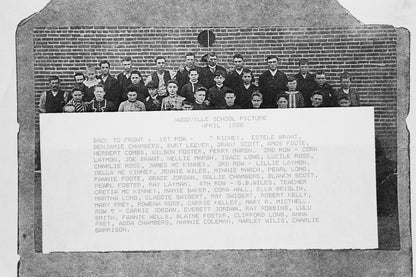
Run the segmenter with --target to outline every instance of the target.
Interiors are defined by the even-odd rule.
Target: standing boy
[[[114,103],[117,107],[119,104],[121,99],[120,98],[120,93],[118,85],[118,80],[111,75],[110,72],[110,62],[106,60],[104,60],[99,63],[100,69],[100,76],[98,77],[101,81],[104,86],[104,90],[106,91],[105,98],[110,101]]]
[[[163,97],[161,108],[162,111],[169,110],[181,110],[182,108],[182,103],[185,98],[181,96],[177,95],[178,88],[176,80],[170,80],[168,81],[167,82],[167,86],[168,96],[164,98]]]
[[[189,82],[188,82],[183,86],[181,91],[178,94],[183,97],[192,102],[194,101],[194,95],[197,89],[202,86],[198,81],[199,75],[196,67],[189,69]]]
[[[42,113],[59,113],[63,112],[63,107],[67,101],[68,97],[67,93],[60,89],[60,80],[58,76],[53,75],[48,78],[50,90],[43,92],[40,98],[39,107],[39,111]]]
[[[289,90],[284,93],[288,96],[288,108],[302,108],[305,106],[304,101],[304,99],[302,95],[299,91],[296,91],[297,83],[297,79],[293,76],[292,76],[288,78],[287,86]]]
[[[242,79],[244,72],[244,60],[242,55],[240,54],[235,54],[233,57],[234,69],[228,73],[228,74],[224,83],[224,85],[230,88],[235,91],[237,91],[237,87],[238,87],[244,84]],[[254,77],[252,76],[251,75],[250,83],[254,83],[255,81]]]
[[[322,70],[320,70],[316,72],[315,79],[315,84],[314,91],[320,91],[323,95],[323,101],[322,106],[326,107],[330,107],[333,106],[333,101],[334,91],[331,85],[327,82],[325,72]],[[306,106],[310,105],[311,103],[306,100],[308,98],[305,98],[305,101]]]
[[[225,68],[217,64],[217,56],[215,52],[211,52],[207,54],[207,66],[200,69],[200,76],[199,80],[200,84],[208,89],[216,85],[214,80],[216,70],[217,71],[221,71],[226,72]]]
[[[276,55],[270,55],[266,59],[268,66],[268,70],[262,73],[259,77],[259,89],[263,96],[263,104],[266,108],[275,106],[275,102],[276,96],[286,90],[287,78],[286,74],[281,71],[277,69],[278,65],[278,59]]]
[[[309,72],[309,63],[308,59],[303,58],[299,60],[299,72],[293,76],[297,79],[297,85],[296,90],[300,92],[306,102],[310,102],[310,100],[306,100],[311,97],[316,85],[315,83],[315,79],[314,75]]]
[[[333,102],[334,106],[338,106],[338,104],[340,97],[345,96],[347,97],[351,104],[351,106],[360,106],[360,100],[358,92],[354,89],[350,88],[351,86],[351,77],[349,73],[348,72],[344,72],[340,74],[341,88],[337,90],[334,96]]]
[[[127,88],[127,92],[134,90],[137,94],[137,99],[142,102],[144,102],[146,98],[149,94],[147,88],[140,82],[141,80],[141,76],[138,70],[133,70],[130,77],[132,84]],[[124,101],[128,99],[127,94],[128,93],[123,93],[122,96],[122,100],[124,100]]]
[[[217,70],[214,75],[214,79],[215,85],[212,87],[208,89],[207,98],[209,102],[209,105],[214,108],[219,108],[223,106],[225,106],[225,93],[231,89],[223,85],[223,84],[225,80],[226,72],[222,70]]]
[[[188,83],[190,78],[189,77],[190,70],[193,68],[197,68],[195,65],[195,54],[191,52],[185,54],[185,64],[183,65],[181,64],[178,71],[176,73],[176,79],[178,83],[178,92],[181,92],[184,85]]]
[[[245,67],[242,71],[242,83],[241,83],[235,88],[236,96],[236,104],[240,106],[241,108],[246,109],[250,108],[251,104],[251,96],[253,92],[258,90],[258,88],[252,81],[254,78],[251,70],[246,68]]]
[[[171,80],[175,79],[175,77],[176,73],[165,69],[166,65],[166,61],[165,57],[161,56],[157,56],[154,60],[156,64],[156,71],[153,71],[147,78],[145,82],[145,84],[147,84],[152,81],[155,85],[156,84],[159,95],[166,95],[168,81]]]

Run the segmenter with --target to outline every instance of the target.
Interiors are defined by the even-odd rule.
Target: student
[[[348,97],[347,95],[341,95],[338,99],[338,106],[341,107],[349,107],[351,106],[351,102]]]
[[[185,99],[184,101],[183,99],[182,106],[182,110],[192,110],[193,108],[192,102],[189,102],[191,101]]]
[[[133,86],[130,86],[129,90],[127,94],[128,100],[122,102],[119,107],[118,110],[120,112],[129,112],[142,111],[146,111],[146,109],[144,103],[138,100],[137,101],[138,95],[136,91]]]
[[[105,99],[106,99],[112,102],[118,107],[119,104],[121,100],[119,87],[118,84],[118,80],[111,75],[110,72],[110,62],[106,60],[102,60],[99,64],[101,74],[98,78],[104,86],[105,92],[106,90]]]
[[[205,103],[205,101],[207,90],[205,87],[200,87],[196,89],[194,96],[193,110],[206,110],[211,108]]]
[[[339,98],[342,96],[347,96],[347,97],[351,104],[351,106],[360,106],[360,100],[359,95],[357,91],[351,88],[351,77],[349,73],[348,72],[344,72],[340,74],[341,87],[335,93],[333,101],[334,106],[338,106]]]
[[[194,95],[197,89],[202,86],[198,81],[199,76],[197,68],[193,68],[189,69],[189,82],[185,84],[182,88],[182,90],[178,94],[183,97],[192,102],[194,102]]]
[[[169,80],[174,80],[176,75],[176,72],[170,71],[165,69],[166,65],[166,58],[162,56],[157,56],[154,60],[156,64],[156,71],[153,71],[147,78],[145,82],[145,84],[152,82],[157,85],[157,88],[159,95],[167,95],[167,84]]]
[[[286,94],[279,94],[277,97],[276,101],[277,105],[277,108],[280,109],[285,108],[289,108],[289,96]]]
[[[127,93],[127,89],[132,83],[131,79],[130,78],[132,70],[133,70],[132,65],[132,61],[130,57],[126,57],[122,59],[122,62],[123,72],[119,73],[117,77],[118,82],[118,86],[120,93],[120,94]],[[143,85],[144,83],[142,77],[142,76],[139,72],[140,77],[140,81]]]
[[[258,91],[254,91],[251,95],[251,104],[250,108],[252,109],[256,109],[263,108],[262,104],[263,100],[263,98],[262,94]]]
[[[266,108],[275,106],[275,101],[277,94],[283,93],[286,89],[287,80],[287,76],[282,71],[278,70],[278,59],[276,55],[269,55],[266,59],[268,66],[268,70],[262,73],[259,77],[259,89],[263,96],[263,104]]]
[[[243,81],[242,79],[244,72],[244,60],[242,55],[240,54],[234,54],[233,58],[234,68],[233,70],[229,72],[224,83],[224,85],[230,88],[235,91],[239,91],[237,89],[238,87],[243,85]],[[255,81],[254,77],[252,75],[249,83],[254,83]],[[238,101],[238,96],[237,99]]]
[[[40,98],[39,107],[39,111],[42,113],[61,113],[66,102],[68,98],[68,94],[60,89],[60,80],[58,76],[53,75],[48,78],[50,90],[43,92]]]
[[[215,72],[220,71],[226,72],[225,68],[217,64],[217,55],[215,52],[211,52],[207,54],[207,66],[200,69],[199,76],[200,74],[199,79],[200,84],[208,89],[215,86],[215,80],[214,82]]]
[[[148,90],[149,96],[147,97],[146,98],[144,102],[146,109],[146,111],[160,111],[161,109],[161,107],[162,99],[165,97],[158,95],[157,86],[152,82],[151,82],[147,84],[146,87]]]
[[[313,91],[311,98],[310,97],[311,102],[311,106],[310,107],[314,108],[323,107],[324,95],[321,91],[315,91],[314,93]]]
[[[234,91],[230,89],[231,90],[226,91],[224,97],[225,101],[225,105],[218,108],[221,109],[241,109],[241,107],[235,104],[236,96]]]
[[[140,82],[141,80],[141,76],[139,71],[135,70],[133,70],[130,75],[130,79],[132,83],[127,89],[127,92],[122,94],[122,100],[124,101],[128,100],[127,93],[132,90],[136,91],[137,95],[137,99],[142,102],[144,102],[147,96],[149,96],[148,89]]]
[[[221,70],[215,71],[215,75],[214,80],[216,85],[208,89],[207,95],[207,99],[209,104],[212,108],[219,108],[223,106],[225,106],[225,92],[229,91],[231,89],[227,87],[223,85],[223,84],[225,80],[226,72]]]
[[[333,101],[334,91],[331,85],[327,82],[325,72],[322,70],[320,70],[316,72],[315,79],[315,86],[313,91],[320,91],[323,95],[324,97],[322,106],[326,107],[330,107],[333,106]],[[305,99],[305,105],[307,106],[312,104]]]
[[[74,87],[71,93],[72,99],[68,101],[68,102],[64,107],[64,112],[85,112],[86,110],[86,105],[84,101],[83,103],[83,93],[82,88],[78,87]]]
[[[94,94],[95,86],[99,84],[101,80],[97,79],[97,70],[95,66],[91,66],[89,67],[88,67],[85,74],[87,78],[86,79],[84,82],[84,84],[86,87],[86,92],[84,96],[84,101],[87,102],[91,101],[94,97]]]
[[[190,70],[194,68],[198,70],[198,69],[195,64],[195,54],[191,52],[187,52],[185,56],[185,65],[181,64],[177,72],[176,73],[176,79],[178,83],[178,92],[181,92],[184,85],[188,83],[190,79],[189,76]]]
[[[299,72],[293,76],[297,79],[297,85],[296,90],[300,92],[305,100],[310,98],[316,86],[315,81],[315,76],[309,72],[309,63],[308,59],[304,58],[300,59],[298,63],[299,67]]]
[[[296,91],[297,83],[297,79],[293,76],[292,76],[288,78],[287,86],[289,90],[285,92],[288,97],[288,108],[302,108],[305,106],[304,101],[304,99],[302,95],[299,91]]]
[[[167,86],[168,96],[164,98],[163,97],[161,108],[162,111],[169,110],[181,110],[182,108],[182,103],[185,98],[181,96],[177,95],[177,92],[178,88],[176,80],[171,80],[167,81]]]
[[[246,68],[245,67],[242,71],[242,77],[241,75],[242,82],[237,86],[235,90],[236,94],[236,104],[240,106],[241,108],[246,109],[250,108],[251,104],[251,96],[254,91],[258,90],[258,88],[252,81],[254,78],[251,70]]]
[[[84,96],[82,97],[85,97],[85,93],[86,95],[88,89],[85,85],[84,83],[85,79],[84,73],[80,72],[76,72],[74,75],[74,87],[78,87],[81,88]],[[83,100],[85,100],[84,98]]]
[[[94,96],[93,100],[87,103],[86,106],[86,111],[89,112],[109,112],[116,111],[115,105],[111,102],[107,100],[104,98],[105,94],[104,86],[101,84],[97,84],[94,88]]]

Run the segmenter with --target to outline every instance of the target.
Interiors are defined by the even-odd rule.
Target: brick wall
[[[177,27],[172,28],[160,27],[84,27],[34,28],[34,69],[36,104],[37,106],[40,95],[48,86],[47,77],[52,74],[61,77],[63,89],[69,90],[73,83],[73,72],[85,70],[87,64],[98,65],[99,61],[105,59],[109,60],[112,66],[111,74],[116,75],[121,71],[120,61],[123,56],[132,56],[134,67],[139,69],[145,77],[154,69],[154,56],[161,55],[166,56],[169,69],[177,70],[179,64],[183,62],[185,53],[191,51],[197,54],[197,60],[208,51],[216,51],[219,57],[219,64],[227,66],[232,64],[232,54],[243,53],[247,67],[253,69],[256,79],[266,68],[265,56],[276,53],[280,59],[279,69],[289,75],[298,72],[297,61],[302,57],[309,58],[311,71],[326,69],[328,82],[335,87],[339,88],[339,73],[347,69],[353,76],[352,85],[359,90],[363,106],[375,106],[376,134],[386,149],[388,156],[395,160],[397,155],[396,132],[397,95],[396,58],[396,31],[392,26],[368,25],[357,27],[330,27],[326,28],[306,27],[266,27],[238,28],[234,27],[210,28],[216,35],[216,44],[209,48],[201,47],[197,41],[197,37],[202,28]],[[38,114],[36,114],[36,124],[38,124]]]

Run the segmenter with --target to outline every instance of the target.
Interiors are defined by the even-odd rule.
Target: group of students
[[[124,70],[115,78],[110,73],[110,64],[107,60],[99,62],[100,75],[95,67],[89,67],[85,73],[79,72],[75,73],[74,78],[75,84],[70,92],[64,92],[60,87],[60,81],[58,76],[49,76],[50,90],[44,92],[40,97],[39,110],[44,113],[75,112],[147,111],[184,110],[229,109],[272,108],[336,107],[360,106],[360,101],[358,92],[351,88],[351,75],[346,72],[340,73],[340,88],[336,90],[327,82],[324,71],[320,70],[313,74],[309,72],[309,64],[307,59],[299,59],[299,73],[289,77],[278,69],[278,58],[274,54],[266,58],[268,69],[262,73],[256,82],[252,71],[244,66],[244,57],[240,54],[234,54],[233,59],[234,67],[228,70],[217,64],[217,54],[212,52],[205,55],[201,60],[206,64],[202,67],[195,66],[195,53],[187,53],[185,57],[185,63],[175,72],[166,69],[166,59],[161,56],[155,58],[156,69],[145,80],[139,71],[132,68],[132,62],[130,58],[124,58],[122,62]]]

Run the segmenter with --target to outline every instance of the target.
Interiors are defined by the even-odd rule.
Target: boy
[[[334,91],[331,85],[327,82],[325,72],[322,70],[320,70],[316,72],[315,79],[315,86],[313,90],[314,91],[319,91],[322,93],[323,97],[323,102],[322,106],[326,107],[330,107],[333,106],[333,101]],[[309,97],[308,96],[304,97],[306,106],[311,105],[310,101],[309,103],[308,101]]]
[[[225,101],[225,105],[219,108],[220,109],[241,109],[241,107],[235,104],[236,96],[234,91],[230,90],[229,90],[225,92],[225,96],[224,97]]]
[[[254,91],[251,96],[251,106],[250,108],[256,109],[263,108],[262,103],[263,102],[263,98],[262,94],[258,91]]]
[[[351,102],[348,97],[349,96],[343,95],[342,95],[339,97],[338,104],[340,107],[349,107],[351,106]]]
[[[275,103],[276,95],[281,93],[286,90],[287,78],[286,74],[279,70],[278,69],[278,59],[276,55],[269,55],[266,59],[268,66],[268,70],[262,73],[259,77],[259,89],[263,96],[263,104],[266,108],[269,107],[274,107]]]
[[[185,99],[182,103],[182,110],[192,110],[193,108],[192,102],[189,102],[191,101]]]
[[[298,90],[302,95],[304,99],[304,100],[309,99],[313,92],[316,85],[315,83],[315,79],[314,75],[309,72],[309,63],[308,59],[304,58],[300,59],[298,64],[299,66],[299,72],[293,76],[297,79],[297,86],[296,90]]]
[[[182,88],[181,92],[177,94],[183,97],[192,102],[195,102],[194,95],[196,91],[199,87],[202,87],[202,85],[198,83],[198,81],[199,75],[196,67],[192,67],[194,68],[189,69],[189,82],[186,83]]]
[[[125,101],[121,103],[118,109],[119,112],[125,112],[142,111],[146,111],[146,109],[144,103],[138,100],[137,99],[137,93],[134,87],[130,86],[129,90],[127,94],[128,100]]]
[[[341,88],[337,90],[334,96],[333,102],[334,106],[338,106],[339,98],[342,96],[347,96],[348,100],[351,102],[351,106],[360,106],[360,101],[358,92],[355,90],[350,88],[351,84],[351,77],[349,73],[348,72],[344,72],[340,74]]]
[[[181,96],[177,95],[178,85],[177,87],[177,82],[174,80],[169,80],[167,83],[167,90],[169,95],[167,97],[163,98],[161,108],[162,111],[169,110],[181,110],[182,108],[182,103],[185,98]]]
[[[127,93],[127,89],[132,83],[131,79],[130,78],[132,70],[133,70],[132,65],[132,61],[130,57],[126,57],[122,59],[122,62],[123,72],[119,73],[117,77],[118,83],[118,88],[120,92],[120,94]],[[144,84],[143,80],[142,79],[142,75],[139,73],[141,83]]]
[[[215,86],[212,87],[208,89],[207,98],[209,102],[209,105],[214,108],[218,108],[224,106],[225,106],[225,92],[229,91],[231,89],[223,85],[226,76],[226,72],[222,70],[219,70],[215,72],[214,76]]]
[[[217,56],[215,52],[211,52],[207,54],[207,66],[200,69],[200,76],[199,81],[201,85],[209,89],[210,88],[216,85],[214,80],[216,71],[221,71],[226,72],[225,68],[217,64]]]
[[[234,54],[233,59],[234,67],[228,74],[224,83],[225,85],[235,91],[237,91],[237,87],[238,87],[243,84],[242,78],[244,73],[244,59],[242,55],[240,54]],[[253,82],[254,84],[255,80],[254,77],[253,76],[249,83]],[[238,100],[238,95],[237,98]]]
[[[289,108],[289,96],[286,94],[279,94],[277,97],[276,101],[277,105],[277,108],[280,109],[285,108]]]
[[[154,59],[154,61],[156,65],[156,71],[153,71],[147,78],[144,84],[148,84],[149,82],[153,82],[157,87],[159,94],[166,95],[167,87],[167,81],[175,79],[176,73],[177,72],[170,71],[165,69],[166,65],[166,58],[162,56],[159,56]]]
[[[311,98],[310,97],[311,102],[311,106],[309,107],[315,108],[322,107],[323,105],[324,98],[324,94],[320,91],[315,91],[314,93],[313,91]]]
[[[105,94],[104,85],[100,84],[97,84],[94,89],[94,99],[86,104],[86,111],[89,112],[109,112],[116,111],[116,109],[113,103],[103,98]]]
[[[287,85],[288,89],[289,90],[284,93],[288,96],[288,108],[302,108],[305,106],[304,101],[304,99],[302,95],[299,91],[296,91],[297,84],[297,80],[294,76],[290,76],[288,79]]]
[[[136,91],[137,95],[137,99],[142,102],[144,102],[147,96],[149,96],[148,89],[140,82],[141,80],[141,76],[139,72],[140,71],[134,70],[131,73],[130,78],[132,83],[122,95],[122,100],[124,101],[128,100],[127,93],[133,90]]]
[[[117,106],[119,105],[120,101],[120,93],[118,85],[118,80],[111,75],[110,72],[110,66],[111,68],[110,62],[106,60],[102,60],[99,64],[100,70],[101,75],[97,78],[99,78],[103,84],[106,92],[105,97],[106,99],[112,102]]]
[[[64,112],[74,112],[85,112],[86,110],[86,104],[82,101],[84,94],[81,87],[73,87],[71,95],[72,95],[72,99],[68,101],[68,102],[64,107]]]
[[[187,52],[185,56],[185,65],[181,64],[177,72],[176,73],[176,79],[178,83],[178,91],[181,92],[184,85],[188,83],[190,79],[189,74],[191,69],[194,68],[198,69],[195,65],[195,54],[191,52]]]
[[[42,113],[61,113],[65,104],[67,101],[68,97],[67,93],[60,89],[60,80],[58,76],[53,75],[48,78],[50,90],[43,92],[40,98],[39,107],[39,111]]]
[[[254,91],[258,90],[258,87],[252,82],[254,78],[251,70],[246,68],[245,67],[242,71],[242,78],[241,76],[242,82],[236,88],[235,93],[236,91],[236,104],[240,106],[242,107],[240,108],[246,109],[250,107],[251,103],[251,96]]]
[[[206,105],[205,101],[207,90],[205,87],[200,87],[196,89],[194,96],[193,110],[206,110],[210,108],[208,107],[210,106]]]
[[[149,96],[145,99],[144,103],[146,108],[146,111],[160,111],[161,107],[162,99],[165,97],[158,95],[157,86],[152,82],[149,83],[146,86],[147,90],[148,88]]]

